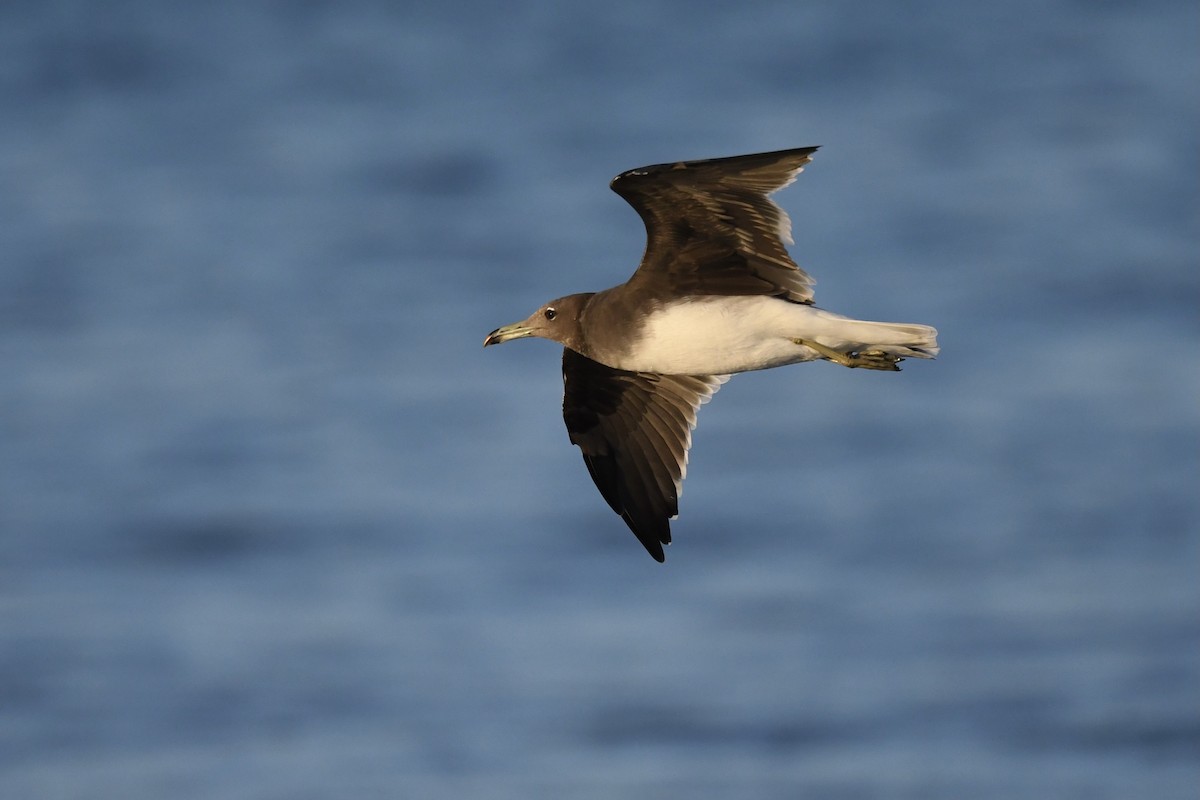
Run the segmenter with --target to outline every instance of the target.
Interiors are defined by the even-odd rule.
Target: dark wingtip
[[[639,539],[651,557],[660,563],[665,563],[665,557],[664,544],[669,544],[669,533],[666,540],[662,542],[647,538],[645,539]]]
[[[669,522],[663,519],[663,530],[652,532],[646,531],[643,526],[638,526],[626,510],[621,515],[627,525],[652,558],[661,563],[665,562],[664,545],[669,545],[671,541]]]

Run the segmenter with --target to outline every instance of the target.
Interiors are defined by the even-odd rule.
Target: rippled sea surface
[[[5,3],[0,18],[0,796],[16,798],[1112,798],[1193,798],[1200,783],[1200,102],[1200,9],[1192,2],[838,2],[376,3]],[[824,149],[780,201],[794,219],[796,260],[817,276],[819,304],[857,317],[934,323],[944,354],[894,376],[817,363],[735,377],[703,411],[667,565],[653,563],[595,491],[560,422],[559,348],[541,341],[481,349],[482,336],[552,297],[623,282],[643,250],[642,224],[605,183],[635,165],[815,144]]]

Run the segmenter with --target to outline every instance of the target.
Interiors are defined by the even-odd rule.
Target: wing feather
[[[684,376],[629,372],[611,368],[564,348],[563,361],[564,393],[563,415],[572,443],[579,446],[591,477],[608,505],[621,517],[654,559],[664,561],[663,545],[671,543],[670,521],[678,512],[678,501],[698,407],[712,396],[728,376]]]
[[[624,172],[612,180],[611,188],[630,203],[642,218],[647,231],[647,248],[631,283],[652,276],[668,279],[669,289],[676,294],[777,295],[802,304],[812,302],[814,280],[791,260],[785,245],[793,241],[790,217],[768,196],[793,182],[818,148],[810,147],[766,153],[650,166]]]

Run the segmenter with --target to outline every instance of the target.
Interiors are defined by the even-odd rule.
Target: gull
[[[525,320],[495,329],[484,339],[484,346],[534,336],[563,345],[564,419],[571,442],[580,448],[589,473],[600,493],[656,561],[665,561],[663,546],[671,543],[670,521],[676,517],[697,411],[732,374],[818,360],[869,370],[896,371],[904,358],[933,358],[938,354],[937,331],[928,325],[857,320],[814,306],[813,279],[791,259],[784,243],[792,243],[790,218],[769,196],[792,183],[819,148],[809,147],[755,154],[653,165],[622,172],[610,186],[638,212],[646,228],[647,244],[640,265],[626,283],[601,291],[572,294],[545,303]]]

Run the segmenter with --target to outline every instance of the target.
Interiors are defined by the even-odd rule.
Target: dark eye
[[[544,314],[545,319],[549,321],[553,321],[557,316],[557,312],[553,307],[545,309]]]

